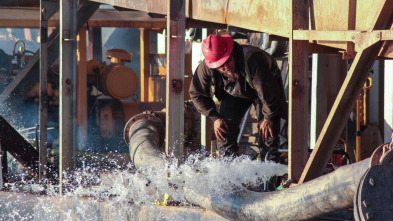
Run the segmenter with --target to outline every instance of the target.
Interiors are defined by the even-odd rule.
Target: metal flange
[[[125,139],[127,145],[129,145],[130,137],[130,136],[137,127],[139,122],[148,122],[153,125],[157,127],[160,132],[159,134],[160,138],[160,145],[161,145],[164,139],[165,135],[165,130],[164,125],[159,116],[159,115],[154,112],[143,112],[145,113],[138,114],[131,118],[126,124],[124,130],[124,141]]]
[[[370,162],[370,167],[372,166],[384,164],[382,165],[393,165],[393,152],[392,148],[391,143],[387,143],[387,144],[380,145],[380,146],[376,148],[371,157]]]
[[[359,183],[358,190],[354,198],[354,217],[356,221],[365,220],[393,220],[393,188],[392,190],[393,182],[393,169],[392,165],[378,165],[370,168],[365,174]]]

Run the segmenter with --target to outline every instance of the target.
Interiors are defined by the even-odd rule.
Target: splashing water
[[[98,211],[97,202],[106,202],[112,210],[119,214],[124,214],[133,209],[129,202],[136,206],[151,205],[157,201],[162,201],[165,193],[170,195],[173,201],[185,203],[185,191],[191,190],[195,193],[221,195],[229,194],[246,188],[244,184],[258,185],[268,180],[271,176],[287,174],[287,166],[270,162],[253,161],[246,157],[240,157],[232,159],[220,159],[208,158],[202,159],[197,155],[191,155],[184,164],[178,165],[176,160],[167,163],[160,168],[153,168],[148,166],[140,168],[136,171],[124,170],[102,173],[86,166],[80,171],[73,174],[73,190],[66,193],[62,196],[52,189],[47,190],[48,195],[57,198],[56,203],[50,205],[44,197],[38,198],[36,205],[40,212],[33,214],[26,214],[29,218],[33,215],[35,219],[42,217],[51,217],[55,220],[102,220],[104,217],[97,217]],[[10,220],[21,220],[22,215],[14,208],[14,214],[8,214]],[[57,211],[62,211],[60,215]]]
[[[253,161],[246,157],[240,157],[232,159],[220,159],[208,158],[202,159],[197,155],[193,155],[188,157],[187,161],[183,164],[178,166],[176,159],[159,168],[143,167],[134,172],[127,170],[118,171],[105,174],[101,174],[99,188],[91,188],[87,190],[82,183],[82,177],[92,176],[92,173],[83,172],[77,175],[77,188],[68,196],[83,195],[87,195],[105,199],[114,202],[132,202],[136,205],[147,204],[153,204],[156,200],[161,199],[165,193],[169,194],[174,201],[185,202],[185,197],[184,193],[185,189],[190,190],[202,194],[213,194],[221,195],[230,194],[241,189],[245,189],[244,184],[248,184],[259,185],[267,181],[271,176],[287,174],[287,166],[270,162]]]

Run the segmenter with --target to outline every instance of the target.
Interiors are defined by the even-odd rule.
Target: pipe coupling
[[[380,165],[393,165],[393,151],[391,147],[391,143],[385,143],[387,144],[383,144],[376,148],[372,155],[370,159],[370,168],[371,166]]]
[[[159,134],[159,145],[161,146],[164,141],[165,135],[165,131],[164,124],[160,118],[160,115],[155,112],[147,111],[140,114],[138,114],[131,118],[126,124],[124,130],[124,139],[127,145],[129,145],[130,137],[137,128],[138,128],[139,124],[143,122],[147,122],[152,125],[156,127],[160,133]]]

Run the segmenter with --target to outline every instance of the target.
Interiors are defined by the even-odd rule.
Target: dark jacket
[[[280,70],[275,59],[263,50],[259,50],[251,55],[247,62],[252,81],[252,84],[246,82],[245,77],[245,63],[243,51],[243,47],[234,41],[233,53],[235,61],[236,72],[240,75],[238,80],[241,86],[242,97],[252,100],[259,98],[263,106],[262,111],[264,118],[271,120],[274,117],[279,116],[284,118],[287,113],[286,101],[282,82]],[[212,85],[214,89],[214,93],[218,100],[222,99],[224,93],[228,93],[228,83],[223,76],[217,70],[208,68],[204,61],[200,63],[195,72],[189,89],[189,93],[198,111],[204,115],[209,117],[214,121],[220,117],[215,104],[212,98],[213,92]]]

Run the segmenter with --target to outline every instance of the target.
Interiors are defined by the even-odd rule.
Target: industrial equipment
[[[106,95],[111,97],[115,99],[121,100],[133,97],[134,102],[138,100],[135,94],[138,87],[138,78],[134,70],[125,65],[125,62],[132,62],[132,54],[124,50],[120,49],[111,49],[107,51],[106,57],[110,59],[111,63],[108,65],[102,64],[96,59],[92,59],[87,62],[87,74],[91,76],[93,82],[89,81],[98,87],[97,89],[101,91]]]

